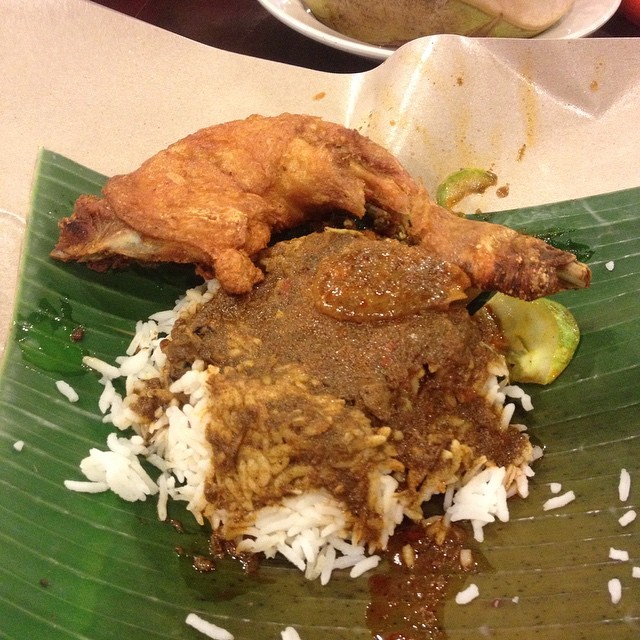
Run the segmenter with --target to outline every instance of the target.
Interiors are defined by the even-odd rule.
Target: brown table
[[[325,46],[300,34],[281,23],[265,10],[257,0],[151,0],[94,0],[98,3],[199,42],[225,50],[329,72],[346,73],[365,71],[379,65],[380,61],[363,58]],[[613,18],[595,33],[592,37],[615,37],[640,36],[640,29],[617,13]]]

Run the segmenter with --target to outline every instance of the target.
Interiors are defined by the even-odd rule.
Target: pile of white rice
[[[201,360],[170,387],[170,392],[185,394],[190,399],[181,406],[176,399],[152,425],[146,440],[140,435],[141,418],[132,409],[136,386],[142,381],[158,377],[166,359],[160,347],[160,342],[168,337],[179,314],[192,312],[215,295],[220,286],[213,279],[206,284],[187,291],[172,310],[157,313],[137,323],[135,334],[125,354],[117,358],[114,365],[92,357],[85,357],[84,363],[100,374],[103,390],[98,403],[104,421],[120,430],[108,435],[106,450],[92,449],[80,465],[85,481],[65,480],[66,488],[82,492],[112,491],[125,500],[136,501],[155,495],[159,519],[166,520],[168,499],[183,501],[199,523],[204,524],[205,513],[215,530],[224,520],[225,513],[211,510],[205,501],[204,486],[210,459],[209,445],[205,437],[206,379],[212,372]],[[369,554],[364,546],[352,543],[344,508],[326,491],[315,491],[284,499],[281,505],[261,509],[238,545],[238,551],[261,553],[270,559],[279,554],[303,572],[307,578],[328,582],[334,570],[349,569],[353,578],[377,566],[380,556]],[[445,521],[470,520],[476,540],[483,541],[483,526],[498,519],[503,522],[509,519],[507,499],[512,495],[528,496],[528,478],[534,474],[528,464],[516,470],[492,466],[481,467],[450,483],[445,494]],[[501,408],[505,427],[511,420],[517,400],[526,411],[532,409],[530,398],[519,388],[506,383],[506,368],[495,371],[487,384],[487,398]],[[404,517],[403,507],[396,490],[399,483],[390,475],[383,475],[378,483],[377,503],[387,525],[382,538],[383,545]],[[124,378],[124,394],[118,393],[113,383]],[[536,447],[533,459],[542,454]]]

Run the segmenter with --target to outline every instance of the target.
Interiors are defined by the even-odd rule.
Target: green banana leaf
[[[0,380],[0,637],[20,639],[191,638],[204,637],[183,622],[190,611],[232,632],[239,639],[278,639],[285,626],[295,626],[303,640],[373,637],[365,614],[371,597],[367,575],[355,580],[337,574],[326,588],[304,579],[298,571],[276,561],[264,562],[257,573],[248,576],[233,560],[217,562],[214,571],[199,574],[192,566],[193,555],[206,552],[208,539],[180,504],[171,505],[171,523],[158,522],[154,502],[127,503],[110,494],[76,494],[64,488],[64,479],[82,479],[77,465],[92,446],[103,448],[110,427],[103,424],[96,405],[100,387],[95,375],[81,367],[81,356],[88,353],[111,361],[128,345],[136,320],[173,305],[175,299],[196,280],[187,267],[135,268],[101,275],[78,265],[53,262],[48,256],[57,236],[57,219],[69,213],[78,194],[99,192],[104,177],[46,150],[40,158],[28,228],[13,328],[6,348]],[[632,567],[640,564],[640,519],[623,528],[617,519],[640,500],[640,300],[640,188],[494,215],[494,220],[535,233],[565,232],[572,242],[590,249],[594,283],[588,291],[562,293],[556,298],[571,308],[582,329],[582,342],[567,371],[549,388],[529,388],[536,410],[524,417],[533,439],[545,448],[545,456],[537,464],[528,500],[511,500],[511,521],[487,526],[485,543],[473,545],[479,571],[451,582],[439,618],[447,638],[623,639],[640,637],[640,580],[632,578]],[[558,511],[542,511],[553,481],[576,493],[576,500]],[[454,593],[472,581],[479,586],[480,596],[465,607],[453,603]],[[630,500],[621,503],[617,488],[621,467],[632,473]],[[55,389],[58,379],[68,380],[80,396],[73,405]],[[622,599],[613,605],[606,585],[613,578],[621,579]],[[629,551],[629,563],[609,559],[610,547]],[[83,326],[83,340],[69,341],[69,333]],[[13,445],[24,442],[21,452]]]

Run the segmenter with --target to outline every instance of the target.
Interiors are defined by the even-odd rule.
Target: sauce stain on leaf
[[[451,588],[458,585],[464,577],[476,569],[476,563],[461,563],[466,537],[462,529],[451,527],[445,531],[439,522],[426,526],[419,524],[402,525],[390,541],[385,556],[387,570],[372,575],[369,580],[371,599],[367,612],[367,623],[376,640],[442,640],[446,637],[441,618],[445,598],[450,594]],[[412,561],[406,563],[408,555]],[[406,553],[409,546],[412,553]]]

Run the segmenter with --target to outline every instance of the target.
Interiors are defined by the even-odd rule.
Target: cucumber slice
[[[491,186],[495,186],[497,182],[497,176],[492,172],[487,170],[475,168],[464,168],[448,176],[438,187],[436,193],[436,200],[437,204],[450,210],[464,198],[469,195],[482,193]]]
[[[498,320],[507,341],[507,358],[511,381],[548,384],[555,380],[566,367],[574,355],[580,339],[580,332],[576,320],[568,309],[554,300],[543,298],[532,301],[525,301],[498,293],[486,304]]]

